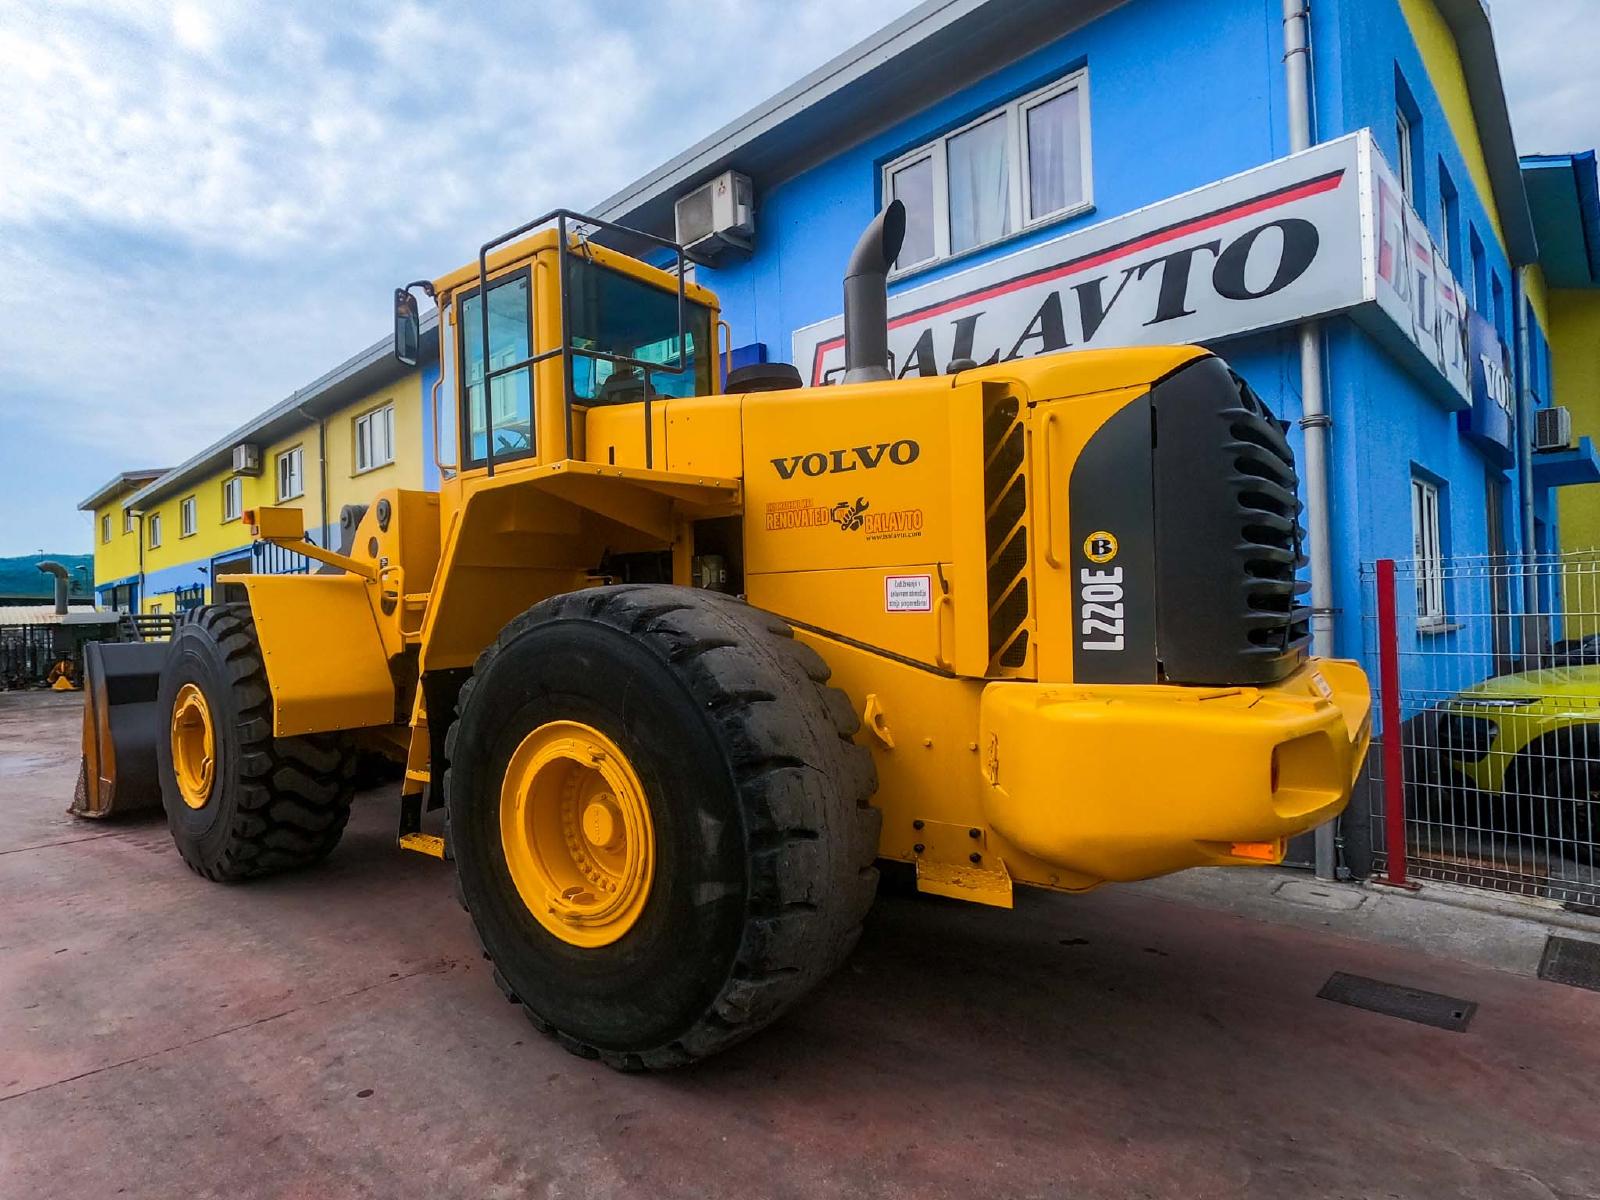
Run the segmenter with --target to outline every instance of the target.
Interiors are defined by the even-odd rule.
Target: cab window
[[[683,354],[680,362],[678,294],[576,256],[569,258],[568,292],[571,347],[576,351],[592,351],[660,366],[648,372],[652,397],[684,397],[710,394],[714,352],[710,344],[710,310],[685,299]],[[642,401],[645,370],[578,352],[572,355],[574,401],[592,406]]]
[[[526,366],[491,379],[489,391],[491,421],[486,420],[483,383],[486,373],[484,364],[481,319],[481,295],[473,292],[460,302],[459,361],[464,364],[465,400],[468,433],[467,444],[469,462],[483,462],[487,457],[491,423],[495,460],[525,456],[533,451],[532,396],[531,369]],[[488,290],[488,370],[499,370],[530,357],[530,283],[527,271],[494,282]]]

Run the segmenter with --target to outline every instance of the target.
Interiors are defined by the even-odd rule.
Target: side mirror
[[[418,306],[415,298],[408,289],[396,288],[394,294],[395,317],[394,334],[394,353],[399,362],[407,366],[417,366],[419,354],[420,334]]]

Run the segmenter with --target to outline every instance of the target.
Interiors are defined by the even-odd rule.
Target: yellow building
[[[166,473],[164,467],[121,472],[81,502],[77,508],[94,514],[94,589],[99,607],[121,611],[138,611],[140,598],[140,583],[143,567],[143,535],[140,520],[129,502],[134,494]]]
[[[1559,487],[1560,549],[1568,551],[1600,549],[1600,470],[1593,442],[1600,437],[1600,184],[1594,151],[1576,154],[1526,156],[1522,160],[1523,174],[1540,246],[1540,269],[1548,289],[1551,379],[1530,381],[1536,394],[1559,406],[1534,432],[1534,473],[1536,482]]]
[[[123,473],[78,506],[96,514],[95,589],[99,605],[146,612],[176,612],[210,601],[221,578],[233,573],[306,571],[312,566],[305,556],[253,544],[241,517],[246,509],[277,504],[303,510],[308,541],[338,547],[342,507],[365,503],[379,489],[438,487],[438,470],[423,432],[432,425],[427,411],[437,370],[437,341],[431,328],[424,332],[421,367],[405,369],[394,357],[391,338],[378,342],[171,470]]]

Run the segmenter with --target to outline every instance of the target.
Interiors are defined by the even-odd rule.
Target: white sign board
[[[986,364],[1076,348],[1207,342],[1378,303],[1463,397],[1468,394],[1464,345],[1458,355],[1461,297],[1419,219],[1381,196],[1392,176],[1377,154],[1368,131],[1363,131],[1139,210],[893,294],[889,298],[890,347],[897,375],[936,375],[960,358]],[[845,368],[842,316],[796,330],[792,358],[812,386],[838,382]],[[1380,262],[1376,249],[1385,243],[1385,220],[1395,252]]]

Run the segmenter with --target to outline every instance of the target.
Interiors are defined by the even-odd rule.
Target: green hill
[[[73,576],[72,597],[87,599],[93,594],[90,585],[93,569],[91,555],[46,554],[14,557],[0,557],[0,596],[37,596],[45,600],[53,596],[54,581],[51,577],[37,570],[36,564],[41,561],[53,560],[61,563]]]

